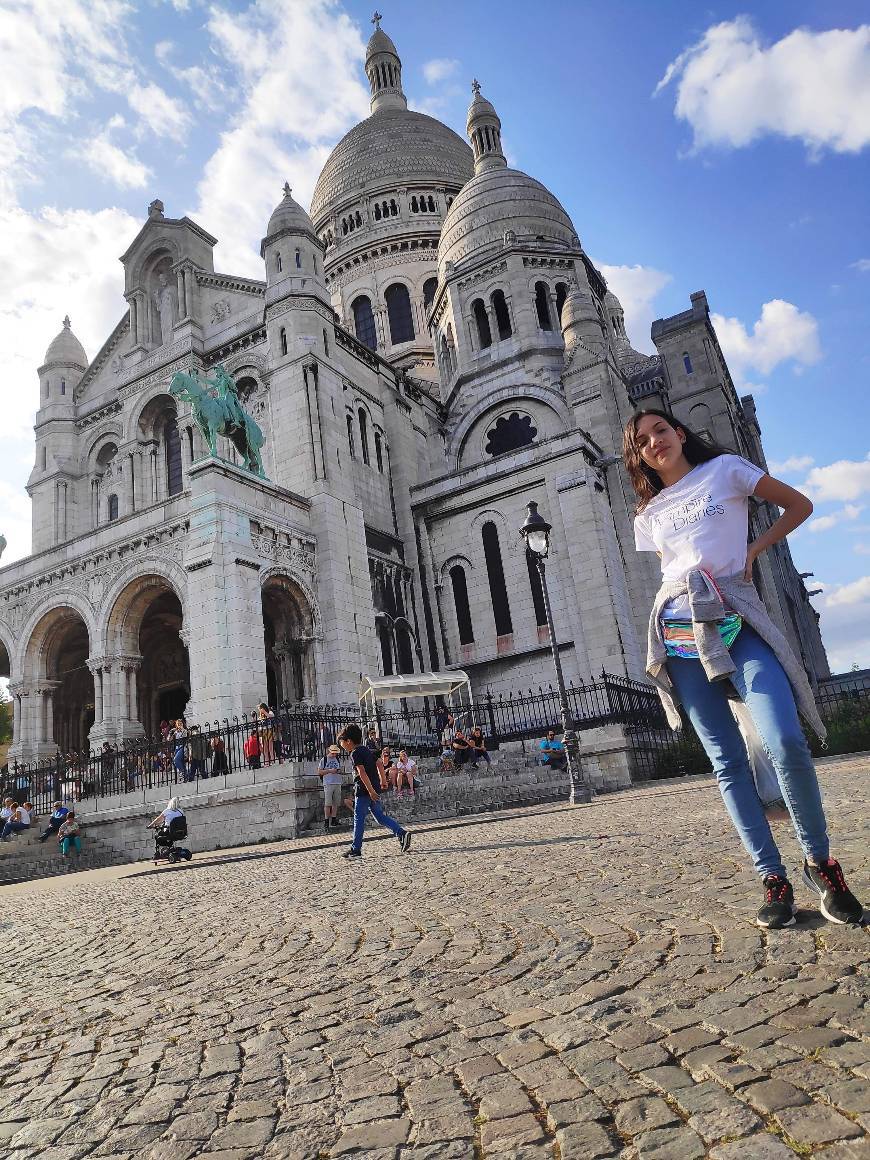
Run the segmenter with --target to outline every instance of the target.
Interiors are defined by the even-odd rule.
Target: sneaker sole
[[[830,914],[825,905],[824,895],[815,883],[807,873],[803,870],[802,875],[805,884],[820,896],[820,910],[823,915],[828,921],[838,925],[862,925],[866,914],[863,910],[860,916],[854,919],[848,918],[839,918]]]
[[[757,918],[756,921],[756,925],[763,929],[781,929],[793,926],[797,924],[797,920],[796,915],[793,914],[789,920],[781,923],[770,923],[764,922]]]
[[[409,852],[411,845],[411,835],[407,833],[406,834],[401,841],[401,851],[403,854]]]

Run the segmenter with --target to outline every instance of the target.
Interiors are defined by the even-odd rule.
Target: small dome
[[[503,247],[506,233],[510,230],[519,244],[540,242],[562,244],[567,248],[576,246],[576,232],[569,216],[554,195],[541,183],[522,172],[503,167],[498,167],[481,171],[465,185],[452,204],[444,222],[438,250],[439,275],[444,276],[446,262],[458,264],[466,257],[488,248]]]
[[[604,299],[604,306],[608,311],[613,310],[622,312],[623,308],[621,302],[612,290],[608,290]]]
[[[283,198],[271,215],[267,228],[266,237],[268,238],[282,231],[287,230],[312,234],[314,230],[313,224],[308,214],[301,205],[294,200],[291,194],[291,187],[285,181]]]
[[[63,321],[63,329],[52,341],[49,345],[44,360],[45,364],[58,363],[64,366],[76,367],[84,371],[88,365],[88,358],[82,345],[71,330],[70,320],[67,315]]]
[[[571,288],[562,307],[560,322],[562,332],[566,331],[575,324],[589,321],[600,322],[599,317],[592,294],[589,290],[575,285]]]
[[[367,46],[366,57],[367,61],[374,55],[378,53],[385,52],[398,56],[397,49],[389,36],[379,27],[378,27],[371,37]]]

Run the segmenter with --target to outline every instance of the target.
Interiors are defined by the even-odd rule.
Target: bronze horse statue
[[[232,443],[243,459],[243,467],[257,476],[266,479],[259,449],[264,445],[264,435],[258,424],[244,409],[239,399],[236,384],[223,366],[217,366],[211,378],[201,378],[198,372],[176,372],[171,381],[169,391],[174,398],[190,403],[194,418],[208,445],[210,456],[217,457],[216,436],[224,436]]]

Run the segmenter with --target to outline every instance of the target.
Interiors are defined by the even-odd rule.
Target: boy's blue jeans
[[[391,817],[382,808],[379,801],[373,801],[366,796],[356,796],[354,802],[354,821],[352,843],[352,848],[356,851],[360,851],[362,846],[364,826],[367,815],[371,812],[380,825],[385,826],[397,837],[401,837],[406,831]]]
[[[793,820],[797,837],[807,857],[817,862],[829,857],[829,842],[816,769],[800,724],[791,684],[772,649],[745,623],[729,651],[737,667],[730,678],[750,712],[776,772],[783,799]],[[725,682],[709,682],[699,659],[670,658],[666,669],[690,720],[711,761],[725,805],[757,872],[763,877],[772,874],[788,877],[755,787],[746,746],[728,704]]]

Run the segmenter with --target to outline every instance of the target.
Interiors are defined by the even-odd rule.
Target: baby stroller
[[[191,851],[183,847],[175,847],[174,843],[181,840],[187,836],[187,826],[185,816],[173,818],[168,826],[161,826],[155,835],[155,847],[154,860],[155,864],[161,860],[166,860],[173,864],[183,860],[188,861],[193,857]]]

